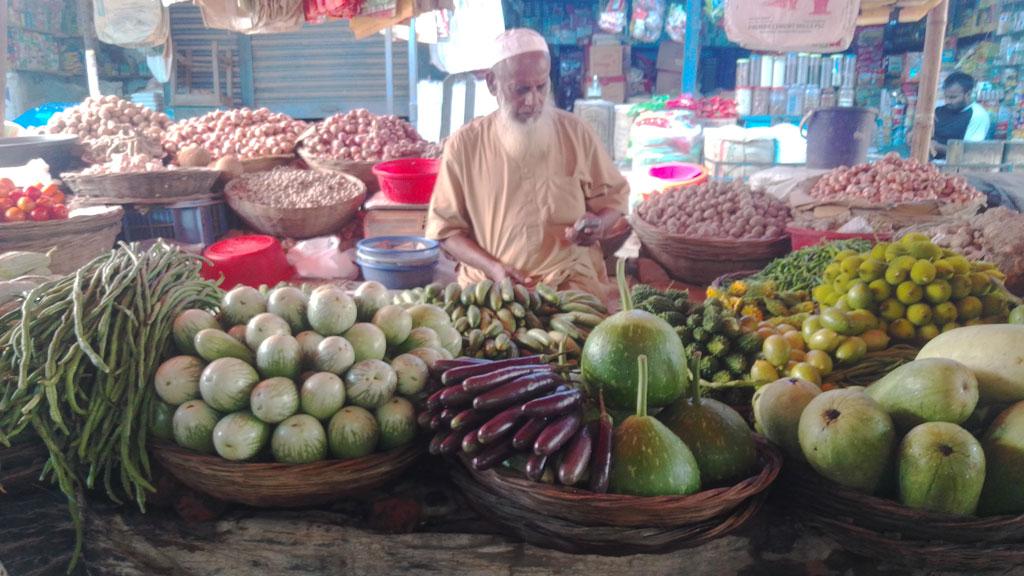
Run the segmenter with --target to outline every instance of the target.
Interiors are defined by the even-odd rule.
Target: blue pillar
[[[682,73],[682,84],[681,89],[682,93],[697,94],[697,80],[701,42],[702,0],[686,0],[686,13],[687,17],[684,50],[684,63]]]

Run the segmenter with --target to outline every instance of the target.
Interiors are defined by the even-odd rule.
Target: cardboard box
[[[618,43],[609,43],[607,44],[592,44],[587,51],[587,76],[591,77],[595,75],[599,77],[615,77],[622,76],[624,71],[624,53],[623,46]]]
[[[658,70],[655,85],[655,94],[660,95],[665,95],[676,96],[681,92],[682,74],[679,72],[664,70]]]
[[[627,95],[627,86],[625,78],[621,76],[598,78],[602,88],[602,99],[617,104],[625,103]],[[583,79],[583,91],[586,92],[592,82],[592,76],[591,79]]]
[[[657,69],[662,70],[666,70],[681,73],[684,63],[684,44],[665,40],[660,43],[657,58]]]

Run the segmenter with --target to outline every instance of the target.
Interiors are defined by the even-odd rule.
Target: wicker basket
[[[700,544],[725,535],[740,527],[760,509],[768,490],[778,475],[782,464],[781,454],[758,436],[760,472],[730,487],[708,489],[694,495],[677,497],[641,497],[613,494],[597,494],[587,491],[532,482],[509,469],[496,469],[480,472],[468,466],[454,466],[452,477],[474,509],[529,543],[573,553],[620,555],[661,552]]]
[[[69,219],[38,222],[20,222],[0,224],[0,252],[16,250],[40,252],[47,252],[52,249],[50,270],[59,275],[73,272],[96,257],[110,250],[121,230],[123,210],[115,206],[97,206],[72,210]]]
[[[251,173],[264,171],[268,171],[281,166],[286,166],[293,162],[297,157],[293,154],[288,154],[284,155],[278,155],[248,159],[244,159],[240,161],[245,173]]]
[[[365,188],[355,177],[345,174],[341,174],[361,187],[359,192],[351,198],[337,205],[324,207],[300,208],[279,208],[260,205],[241,198],[233,192],[239,180],[230,181],[225,190],[225,198],[228,204],[248,226],[261,233],[282,237],[300,239],[314,237],[332,233],[337,231],[354,217],[366,197]]]
[[[790,238],[785,236],[770,240],[743,240],[695,238],[672,235],[649,224],[635,214],[630,220],[642,244],[655,260],[664,267],[673,278],[688,283],[706,286],[720,276],[745,270],[760,269],[773,260],[788,253],[790,248]]]
[[[221,172],[216,170],[201,168],[183,168],[163,171],[97,175],[86,175],[79,173],[62,173],[61,178],[77,196],[99,199],[111,204],[131,204],[159,202],[164,203],[178,201],[183,198],[209,195]]]
[[[413,442],[403,447],[351,460],[326,460],[307,464],[293,465],[277,463],[247,463],[233,462],[213,456],[199,454],[168,443],[151,444],[150,450],[163,467],[185,485],[203,494],[225,501],[265,508],[282,508],[319,505],[367,493],[397,478],[417,461],[425,451],[422,442]]]
[[[1015,564],[1024,564],[1024,516],[958,517],[911,509],[893,500],[864,494],[841,486],[818,475],[805,464],[788,463],[780,482],[780,493],[790,502],[799,502],[797,512],[805,523],[819,528],[830,535],[842,546],[853,552],[911,566],[966,570],[1006,568]]]
[[[369,195],[380,190],[379,182],[373,171],[373,166],[377,163],[369,161],[353,161],[336,159],[322,158],[311,155],[300,143],[297,147],[297,153],[310,168],[320,171],[339,172],[354,176],[365,184]]]

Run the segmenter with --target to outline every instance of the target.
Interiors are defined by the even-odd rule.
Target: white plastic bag
[[[702,127],[694,122],[690,112],[682,110],[645,111],[636,117],[630,130],[630,154],[635,168],[670,162],[700,162],[702,148]]]
[[[94,0],[93,5],[94,22],[98,39],[103,42],[124,47],[137,48],[145,48],[162,45],[169,37],[170,32],[168,15],[160,0]]]
[[[775,52],[803,51],[814,52],[834,52],[846,50],[852,42],[861,0],[725,0],[724,27],[729,39],[748,49]]]
[[[355,254],[354,250],[340,251],[340,240],[338,236],[324,236],[300,241],[287,252],[287,260],[296,270],[300,277],[315,279],[357,279],[360,271],[354,262]]]
[[[173,54],[172,41],[169,36],[167,40],[162,46],[144,49],[148,68],[158,82],[163,83],[169,82],[171,72],[173,69]]]

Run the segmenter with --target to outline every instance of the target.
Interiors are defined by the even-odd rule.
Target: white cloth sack
[[[775,52],[803,51],[826,53],[846,50],[852,42],[860,7],[860,0],[725,0],[724,27],[729,39],[748,49]]]
[[[145,48],[162,45],[170,36],[170,22],[166,9],[159,0],[94,0],[93,5],[94,22],[98,39],[105,43],[132,48]]]

